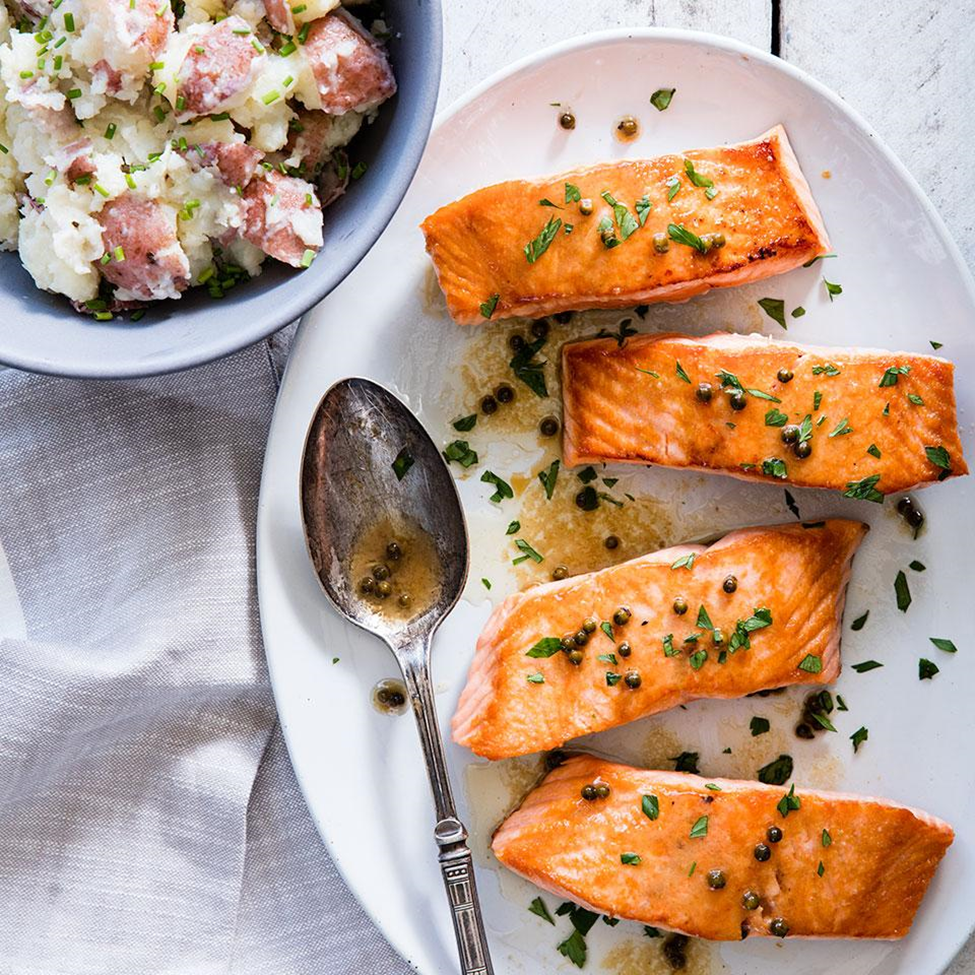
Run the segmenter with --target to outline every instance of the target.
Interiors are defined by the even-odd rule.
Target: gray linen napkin
[[[279,737],[261,646],[253,571],[254,525],[261,461],[276,388],[265,345],[212,365],[173,376],[113,383],[85,383],[4,371],[0,379],[0,972],[28,975],[391,972],[406,971],[346,891],[315,834]]]

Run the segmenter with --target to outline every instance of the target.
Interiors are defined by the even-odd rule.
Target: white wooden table
[[[728,35],[788,60],[830,86],[858,110],[909,168],[945,219],[971,267],[975,269],[975,196],[969,152],[975,147],[975,115],[966,94],[975,76],[975,0],[890,0],[885,4],[869,4],[860,0],[496,0],[445,0],[445,45],[440,107],[447,106],[469,88],[503,66],[534,51],[573,36],[606,28],[660,26],[696,29]],[[975,975],[975,937],[950,967],[948,975]],[[272,345],[275,360],[282,363],[291,337],[288,329]]]

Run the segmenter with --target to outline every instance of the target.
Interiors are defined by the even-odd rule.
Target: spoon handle
[[[403,674],[417,723],[434,799],[438,821],[434,833],[439,849],[439,861],[450,906],[461,965],[461,975],[494,975],[490,957],[476,885],[471,852],[467,844],[467,830],[457,816],[447,770],[443,743],[440,735],[429,671],[428,652],[423,652],[419,663],[414,660],[403,663]]]

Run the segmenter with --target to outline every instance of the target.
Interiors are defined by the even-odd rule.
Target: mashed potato
[[[396,87],[382,46],[359,21],[333,0],[235,0],[124,0],[33,0],[0,7],[0,249],[16,250],[39,288],[65,295],[80,309],[101,318],[163,298],[178,298],[185,289],[201,283],[217,298],[239,281],[257,274],[267,256],[300,268],[309,266],[322,244],[322,208],[343,191],[351,172],[344,148]]]

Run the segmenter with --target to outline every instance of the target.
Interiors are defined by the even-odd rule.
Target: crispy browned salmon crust
[[[840,628],[852,558],[867,529],[860,521],[830,520],[808,528],[798,524],[734,531],[709,547],[686,544],[654,553],[596,572],[538,586],[506,598],[494,611],[478,641],[474,659],[452,723],[453,739],[484,757],[498,759],[558,747],[570,739],[635,720],[697,698],[733,698],[764,689],[799,683],[820,684],[834,682],[840,671]],[[588,617],[603,625],[590,634],[581,665],[573,664],[565,652],[539,642],[577,633]],[[613,619],[619,607],[627,607],[630,619],[621,625]],[[687,610],[679,616],[673,607],[678,596],[686,602]],[[723,582],[734,574],[736,588],[727,593]],[[639,674],[639,687],[628,686],[629,673]],[[630,656],[618,646],[627,642]]]
[[[958,434],[952,364],[939,357],[900,352],[802,346],[761,337],[718,333],[699,339],[670,334],[633,336],[622,346],[613,338],[567,344],[563,349],[564,460],[568,466],[606,460],[698,469],[780,484],[845,490],[870,499],[968,472]],[[808,440],[809,456],[802,458],[794,445],[783,442],[784,427],[804,424],[801,439]],[[731,399],[737,385],[743,388],[744,409],[735,410]],[[703,403],[697,392],[700,383],[711,385],[711,398]],[[874,479],[871,486],[850,487],[868,478]]]
[[[682,301],[716,287],[734,286],[786,272],[830,249],[824,224],[782,126],[778,126],[749,142],[645,160],[620,160],[537,180],[515,180],[480,189],[436,211],[421,224],[451,316],[462,325],[518,315],[536,317],[568,310],[627,307],[655,301]],[[671,223],[698,235],[723,233],[725,246],[704,252],[666,237]],[[546,251],[531,263],[524,247],[537,238],[549,219],[560,222]],[[592,203],[592,215],[582,215],[572,187]],[[627,207],[630,216],[621,221],[603,195]],[[710,180],[714,187],[695,185],[686,169],[689,161],[699,181]],[[663,235],[670,249],[660,254],[654,235]],[[623,240],[627,221],[645,221]],[[604,219],[614,222],[614,229],[604,235],[599,226]],[[605,245],[615,237],[619,246]],[[543,199],[557,206],[539,205]]]
[[[561,898],[569,898],[597,912],[714,940],[737,940],[749,935],[767,936],[776,917],[785,922],[790,937],[896,939],[906,935],[927,888],[954,835],[950,825],[921,811],[885,799],[796,789],[797,806],[784,817],[778,807],[787,789],[748,781],[709,779],[683,773],[641,770],[579,754],[549,774],[494,834],[493,851],[504,865]],[[610,787],[609,797],[588,802],[581,797],[582,787],[596,781]],[[742,902],[746,891],[758,894],[760,905],[749,911]],[[774,824],[784,834],[778,843],[769,843],[766,830]],[[754,853],[757,844],[765,844],[772,854],[762,862]],[[713,889],[714,871],[721,871],[724,887]]]

